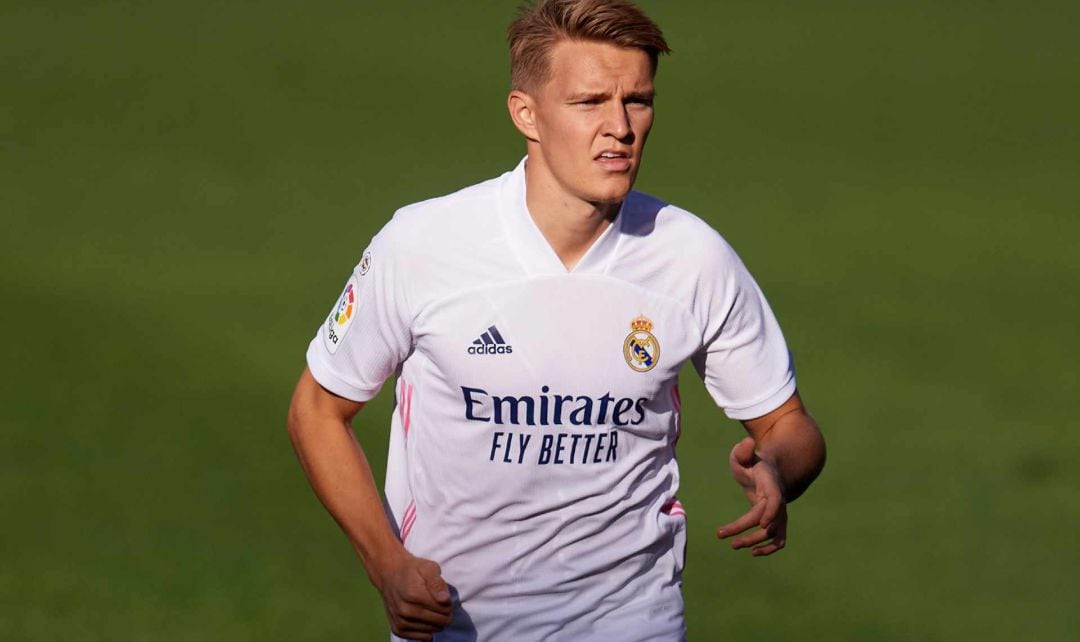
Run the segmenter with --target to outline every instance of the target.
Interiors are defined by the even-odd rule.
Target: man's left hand
[[[740,534],[731,543],[733,549],[752,547],[752,556],[768,556],[780,550],[786,545],[787,517],[786,506],[780,472],[772,459],[763,458],[754,452],[755,442],[753,438],[747,437],[735,445],[729,457],[729,464],[733,477],[740,485],[751,506],[750,510],[734,521],[719,528],[717,534],[721,540]]]

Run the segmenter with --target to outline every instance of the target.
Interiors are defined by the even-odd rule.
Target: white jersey
[[[435,640],[681,640],[685,634],[680,586],[685,552],[685,510],[675,496],[680,482],[674,449],[680,430],[677,376],[685,361],[692,360],[716,403],[735,420],[758,417],[780,406],[795,390],[793,367],[781,331],[760,290],[734,252],[712,228],[692,214],[635,191],[627,197],[617,218],[569,273],[527,213],[523,162],[512,172],[450,195],[402,208],[372,241],[328,319],[308,348],[307,359],[314,378],[327,389],[350,400],[369,401],[396,371],[396,407],[392,423],[385,489],[388,517],[411,554],[438,561],[455,600],[453,623]]]

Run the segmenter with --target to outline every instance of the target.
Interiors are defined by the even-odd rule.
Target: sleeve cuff
[[[347,381],[336,374],[323,362],[316,356],[312,354],[311,348],[309,347],[306,360],[309,369],[314,379],[324,388],[332,393],[347,399],[362,403],[373,399],[381,388],[381,384],[373,388],[369,388],[355,385],[355,383]]]
[[[762,400],[748,406],[735,408],[729,407],[724,409],[725,414],[731,419],[743,421],[763,416],[778,408],[796,392],[796,380],[792,372],[785,383],[777,390]]]

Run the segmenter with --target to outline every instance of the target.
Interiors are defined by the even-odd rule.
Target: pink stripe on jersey
[[[399,379],[397,388],[397,411],[399,416],[399,420],[404,421],[404,410],[403,405],[405,385],[404,379]]]
[[[406,523],[402,533],[401,542],[405,543],[410,533],[415,522],[415,513],[410,520]]]
[[[661,512],[668,515],[675,516],[681,516],[686,517],[686,513],[684,507],[677,499],[673,499],[673,500],[661,507]]]
[[[416,509],[414,501],[411,501],[405,511],[400,529],[401,540],[404,543],[410,533],[416,517]]]
[[[413,386],[409,384],[403,379],[399,379],[398,392],[398,412],[403,428],[406,438],[411,425],[411,413]]]
[[[673,411],[675,415],[675,435],[671,445],[672,451],[672,456],[675,457],[676,446],[681,435],[681,397],[677,383],[671,388],[671,399]],[[681,516],[686,517],[686,513],[684,507],[675,497],[669,502],[661,507],[661,512],[671,516]]]

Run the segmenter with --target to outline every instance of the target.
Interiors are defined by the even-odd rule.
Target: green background
[[[507,61],[502,36],[513,2],[190,2],[3,3],[0,7],[0,280],[4,410],[0,446],[0,640],[382,640],[387,635],[380,602],[344,538],[308,489],[288,442],[283,420],[305,348],[373,232],[400,206],[502,173],[520,158],[524,147],[506,118]],[[657,119],[638,186],[705,216],[734,244],[769,296],[795,353],[804,397],[826,432],[831,456],[822,478],[792,509],[789,549],[758,560],[714,540],[713,528],[741,512],[743,501],[726,472],[726,454],[742,430],[711,405],[692,372],[684,373],[685,433],[680,448],[691,540],[684,588],[691,640],[1068,640],[1077,634],[1080,423],[1077,418],[1080,302],[1080,4],[1063,2],[654,2],[642,3],[662,26],[676,54],[660,63]],[[391,401],[386,393],[361,414],[357,428],[381,479]]]

